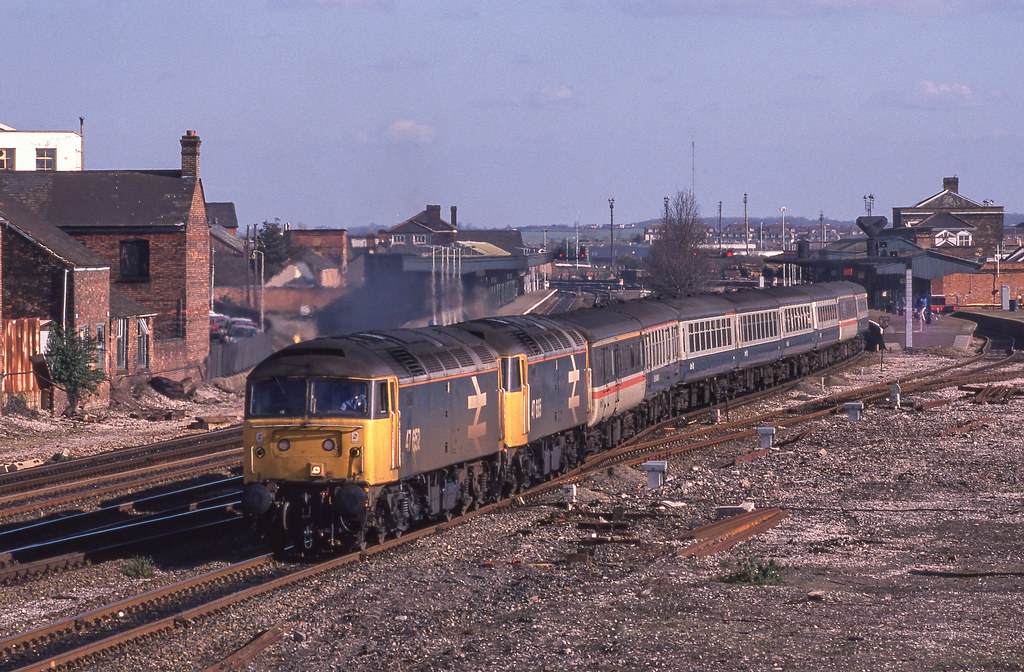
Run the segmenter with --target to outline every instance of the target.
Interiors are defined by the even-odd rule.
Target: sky
[[[616,225],[659,218],[664,198],[692,188],[706,218],[743,217],[746,193],[750,221],[795,217],[851,220],[865,213],[864,195],[874,194],[874,214],[887,215],[941,191],[943,176],[958,176],[961,194],[1024,214],[1024,39],[1024,0],[518,0],[514,2],[351,0],[142,1],[132,0],[4,0],[5,67],[0,70],[0,122],[21,130],[75,130],[83,116],[85,169],[160,169],[180,167],[180,137],[191,128],[201,136],[201,173],[207,201],[234,201],[241,227],[276,218],[301,228],[388,228],[435,204],[458,207],[458,225],[482,228],[608,224],[612,197]]]

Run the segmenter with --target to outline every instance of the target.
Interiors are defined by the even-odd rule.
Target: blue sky
[[[443,1],[250,0],[246,2],[87,0],[7,0],[2,10],[6,58],[0,74],[0,122],[24,130],[78,130],[78,116],[85,116],[85,168],[173,168],[179,166],[179,137],[189,128],[201,135],[201,171],[208,201],[234,201],[242,226],[273,218],[310,227],[390,226],[434,203],[458,206],[460,223],[486,227],[608,222],[608,197],[614,197],[617,224],[658,217],[664,196],[693,187],[707,217],[743,215],[743,193],[748,193],[751,220],[793,216],[851,219],[864,213],[863,194],[874,193],[876,215],[936,194],[944,176],[959,175],[961,193],[979,202],[990,198],[1010,212],[1024,212],[1024,76],[1024,3],[1019,0],[631,0],[479,2]]]

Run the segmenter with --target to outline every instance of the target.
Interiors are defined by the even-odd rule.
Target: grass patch
[[[745,585],[778,585],[783,583],[781,572],[787,568],[773,559],[765,560],[749,558],[740,562],[735,570],[720,578],[721,582]]]
[[[131,578],[146,578],[152,576],[155,572],[155,567],[151,558],[142,556],[135,556],[126,561],[121,568],[121,572],[125,575]]]

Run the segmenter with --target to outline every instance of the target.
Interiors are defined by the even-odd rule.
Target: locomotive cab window
[[[310,415],[314,417],[334,416],[367,417],[369,408],[368,385],[365,381],[346,379],[312,379],[310,383]]]
[[[304,415],[305,411],[306,387],[306,381],[299,379],[270,379],[251,382],[249,389],[249,402],[248,413],[250,417],[295,417]]]

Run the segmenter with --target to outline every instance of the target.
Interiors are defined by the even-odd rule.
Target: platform
[[[913,321],[912,350],[925,350],[935,348],[946,348],[969,349],[973,334],[977,326],[976,322],[946,314],[933,314],[930,325],[918,320]],[[870,318],[884,327],[883,338],[888,350],[903,350],[906,344],[905,333],[906,326],[905,316],[874,310],[870,310]]]

